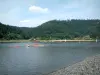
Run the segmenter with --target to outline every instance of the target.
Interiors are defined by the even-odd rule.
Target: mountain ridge
[[[75,19],[71,19],[73,20],[51,20],[44,23],[36,27],[28,28],[30,27],[19,27],[7,25],[0,23],[0,39],[9,39],[7,40],[12,39],[29,39],[33,38],[38,39],[36,38],[41,39],[72,39],[81,37],[88,36],[91,38],[100,38],[100,21],[99,19],[83,20],[77,19],[79,20]]]

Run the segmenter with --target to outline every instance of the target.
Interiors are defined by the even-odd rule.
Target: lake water
[[[26,44],[29,44],[34,45],[34,43],[30,42],[28,43],[0,43],[0,75],[41,75],[41,73],[46,73],[56,70],[60,68],[62,68],[66,66],[71,65],[82,60],[87,57],[90,56],[98,54],[100,54],[100,44],[99,42],[95,43],[97,42],[74,42],[58,43],[38,43],[41,44],[45,45],[42,47],[35,46],[33,47],[27,47]]]

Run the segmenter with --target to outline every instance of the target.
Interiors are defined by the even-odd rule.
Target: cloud
[[[30,20],[23,20],[19,22],[22,22],[20,23],[30,22]]]
[[[35,5],[29,7],[29,11],[37,13],[48,13],[49,9],[48,11],[48,8],[42,8],[38,6],[33,6]]]
[[[49,20],[42,19],[42,20],[38,18],[30,18],[32,19],[27,20],[29,19],[25,20],[19,22],[20,27],[35,27],[42,24],[43,23]]]
[[[28,27],[35,27],[42,24],[43,23],[50,20],[55,19],[61,20],[74,19],[100,19],[100,0],[62,0],[64,1],[56,0],[52,1],[54,0],[46,1],[47,0],[40,1],[42,0],[32,0],[28,1],[20,0],[12,1],[14,0],[0,0],[0,22],[1,22],[5,24],[14,25],[12,26]],[[9,6],[5,6],[5,8],[3,8],[4,6],[4,4]],[[34,6],[36,5],[41,5],[39,6]],[[53,1],[53,4],[52,2]],[[31,5],[33,6],[30,6]]]

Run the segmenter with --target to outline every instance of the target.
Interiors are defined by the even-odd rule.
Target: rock
[[[100,55],[96,55],[96,56],[89,57],[84,60],[81,62],[75,64],[71,66],[63,68],[54,72],[46,74],[47,75],[100,75]]]

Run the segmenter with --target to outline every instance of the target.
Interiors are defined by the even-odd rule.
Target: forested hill
[[[0,37],[1,41],[2,39],[6,40],[4,39],[8,40],[17,39],[15,40],[20,39],[28,39],[33,36],[30,35],[30,33],[32,28],[20,27],[13,26],[7,25],[0,23]]]
[[[94,21],[94,19],[90,20],[77,20],[73,19],[71,20],[53,20],[46,22],[39,26],[35,28],[19,27],[11,26],[2,24],[1,22],[0,25],[0,39],[9,39],[7,40],[12,39],[33,39],[31,38],[35,39],[33,38],[38,39],[68,39],[81,38],[88,39],[93,38],[91,39],[100,38],[100,20],[95,19]]]

